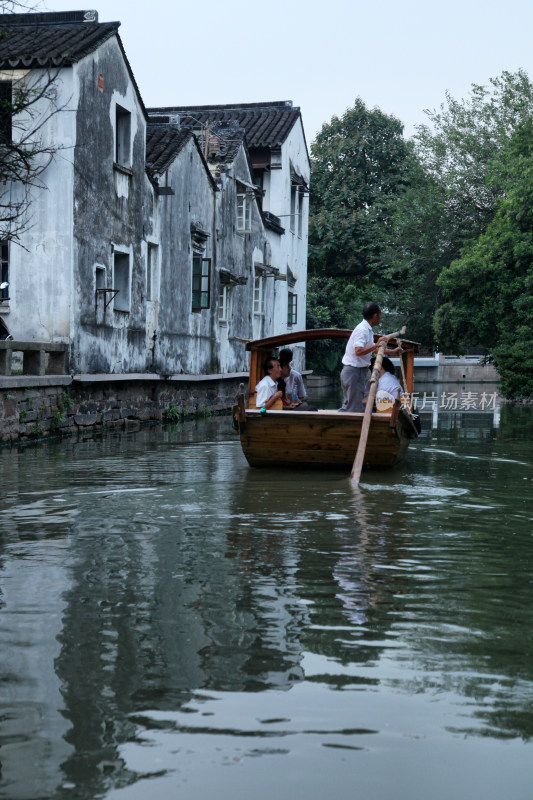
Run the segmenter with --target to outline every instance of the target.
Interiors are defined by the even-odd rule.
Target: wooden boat
[[[317,329],[296,332],[248,342],[245,348],[251,352],[247,403],[244,393],[240,394],[233,411],[234,427],[238,430],[244,455],[251,467],[326,467],[351,468],[356,453],[364,414],[322,410],[317,412],[283,410],[281,402],[267,411],[255,407],[255,386],[264,376],[264,365],[276,349],[286,347],[296,343],[327,339],[348,339],[352,331],[341,329]],[[409,405],[396,401],[388,412],[372,414],[364,462],[365,467],[391,467],[401,461],[411,440],[418,436]],[[407,396],[412,399],[413,387],[414,355],[419,349],[419,344],[402,339],[403,386]],[[398,341],[392,338],[387,346],[397,347]]]

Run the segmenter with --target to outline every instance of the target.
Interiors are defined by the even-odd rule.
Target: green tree
[[[533,120],[529,119],[519,125],[494,166],[494,180],[502,184],[505,194],[494,217],[483,234],[472,244],[464,249],[461,257],[444,270],[439,280],[445,302],[438,310],[435,321],[437,335],[442,347],[463,353],[470,346],[483,345],[491,355],[500,374],[502,391],[509,397],[533,396]]]
[[[377,109],[368,110],[362,100],[357,99],[353,108],[348,109],[341,118],[335,116],[329,124],[324,124],[311,147],[312,162],[309,249],[309,264],[311,273],[331,276],[368,277],[379,272],[382,266],[382,249],[384,232],[390,223],[394,198],[404,185],[404,163],[410,149],[402,136],[403,126],[399,121]]]
[[[490,79],[488,86],[473,84],[470,97],[456,101],[448,92],[439,110],[426,112],[431,124],[418,126],[414,141],[418,158],[428,174],[445,192],[442,212],[448,224],[450,244],[458,248],[471,241],[484,231],[494,215],[503,191],[503,184],[495,179],[495,160],[509,140],[518,124],[533,114],[533,86],[526,72],[519,69],[515,74],[505,71],[498,77]]]
[[[367,109],[362,100],[357,99],[353,107],[323,126],[311,148],[312,164],[308,295],[307,300],[307,328],[334,327],[351,328],[360,321],[363,305],[370,300],[378,301],[384,309],[391,305],[388,290],[392,275],[386,274],[387,263],[383,260],[389,255],[395,198],[405,190],[408,160],[412,157],[412,149],[404,140],[402,123],[378,109]],[[311,342],[307,348],[307,364],[320,374],[339,374],[345,342]],[[383,327],[389,324],[385,313]]]
[[[355,325],[359,310],[364,304],[360,291],[353,283],[343,278],[335,278],[324,276],[309,276],[307,287],[307,329],[330,328],[349,328]],[[345,347],[345,342],[325,340],[323,341],[309,342],[306,346],[306,359],[308,367],[321,375],[339,375],[341,360]]]
[[[403,322],[403,317],[399,317],[394,308],[395,297],[382,288],[364,280],[350,281],[342,277],[335,278],[324,276],[310,276],[308,280],[307,329],[326,328],[340,328],[353,329],[361,320],[364,305],[370,301],[378,302],[382,309],[382,318],[380,328],[381,332],[390,332],[399,328]],[[341,360],[345,350],[346,341],[323,340],[325,341],[309,342],[306,347],[306,358],[308,366],[318,374],[338,376],[342,367]]]
[[[400,324],[406,324],[408,338],[419,342],[428,349],[434,346],[433,318],[440,301],[440,290],[437,280],[442,270],[458,254],[450,238],[446,216],[443,212],[445,192],[442,186],[429,175],[413,155],[409,160],[409,180],[405,191],[397,196],[384,259],[386,263],[381,276],[381,286],[389,292],[391,303],[398,313]]]
[[[344,288],[349,298],[354,287],[397,313],[399,321],[407,324],[408,336],[427,346],[446,346],[442,324],[437,327],[438,343],[433,322],[445,285],[438,278],[486,231],[509,187],[510,159],[501,158],[516,128],[533,114],[533,87],[525,71],[504,72],[486,86],[474,85],[468,98],[456,101],[449,93],[438,111],[428,112],[429,124],[419,127],[411,144],[403,140],[401,123],[377,109],[369,111],[360,100],[341,117],[324,126],[312,146],[312,184],[310,234],[310,273],[323,276],[346,276],[341,286],[324,298],[320,313],[329,306],[332,318],[338,317],[342,308],[341,295]],[[313,325],[315,295],[311,291],[309,317]]]
[[[487,228],[498,208],[507,184],[506,165],[500,156],[517,126],[533,112],[533,86],[525,72],[520,70],[516,73],[504,72],[498,77],[491,79],[488,86],[473,85],[468,99],[456,100],[449,93],[438,111],[427,112],[430,124],[419,126],[413,140],[415,157],[408,160],[406,173],[407,190],[396,195],[387,260],[389,265],[385,275],[396,289],[397,308],[404,316],[411,337],[428,346],[444,346],[444,341],[436,342],[432,319],[441,301],[439,275],[461,256],[462,249],[476,240]]]

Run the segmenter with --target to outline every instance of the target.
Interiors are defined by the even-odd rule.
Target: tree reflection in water
[[[157,430],[95,442],[51,444],[18,452],[0,451],[0,472],[6,505],[1,511],[0,642],[19,672],[3,671],[10,720],[1,722],[3,769],[5,783],[16,779],[20,796],[39,797],[43,786],[76,785],[87,799],[137,779],[133,763],[124,757],[124,744],[137,742],[141,724],[165,727],[164,714],[190,712],[200,693],[217,698],[266,693],[274,704],[272,717],[287,717],[275,695],[308,685],[328,704],[326,691],[359,688],[358,703],[372,704],[384,692],[450,703],[449,733],[528,740],[533,734],[531,631],[533,556],[531,545],[531,409],[503,409],[497,432],[471,417],[467,426],[449,424],[423,433],[404,466],[391,472],[364,473],[361,489],[354,491],[345,474],[249,470],[225,420]],[[43,727],[36,723],[21,745],[11,743],[24,732],[27,707],[38,708]],[[46,754],[39,745],[54,729],[64,741]],[[35,764],[31,786],[20,766],[28,755]],[[23,589],[23,582],[39,587],[39,607]],[[25,627],[15,634],[19,610],[25,613]],[[41,700],[32,696],[32,687],[40,687]],[[256,734],[266,737],[264,719]]]

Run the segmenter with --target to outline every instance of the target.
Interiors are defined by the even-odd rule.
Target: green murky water
[[[425,429],[401,469],[363,474],[362,491],[354,492],[342,472],[306,473],[249,470],[226,418],[78,443],[69,441],[0,452],[0,798],[106,798],[110,800],[270,798],[393,800],[533,799],[533,409],[503,408],[501,414],[442,414],[424,417]]]

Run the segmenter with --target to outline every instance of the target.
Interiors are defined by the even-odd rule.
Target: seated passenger
[[[376,406],[378,411],[385,411],[390,409],[396,399],[399,399],[400,395],[403,390],[401,385],[395,374],[395,367],[389,358],[384,357],[382,363],[379,380],[378,380],[376,396]]]
[[[306,398],[306,393],[303,380],[302,375],[291,366],[293,358],[293,352],[289,349],[282,349],[279,354],[280,363],[282,368],[282,375],[285,379],[287,397],[296,403],[302,403]],[[285,368],[286,376],[283,370]]]
[[[283,393],[282,398],[284,408],[294,408],[299,406],[300,402],[292,380],[291,379],[291,365],[285,362],[280,364],[281,376],[278,381],[278,386]]]
[[[278,359],[273,358],[266,360],[265,367],[265,377],[255,386],[256,394],[256,408],[270,409],[278,399],[282,398],[282,391],[277,389],[277,381],[281,374],[280,363]]]
[[[278,385],[283,392],[282,402],[284,410],[317,411],[317,408],[308,404],[305,400],[301,401],[299,398],[297,384],[291,380],[293,371],[298,375],[300,374],[293,370],[288,362],[281,362],[281,377],[278,382]]]

